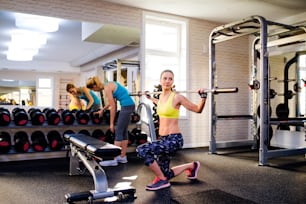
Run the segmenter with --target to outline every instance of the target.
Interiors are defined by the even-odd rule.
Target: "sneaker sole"
[[[117,164],[105,164],[99,163],[100,166],[105,166],[103,167],[112,166],[118,166],[118,162]]]
[[[190,176],[186,177],[191,180],[197,179],[197,175],[200,167],[200,162],[197,161],[196,164],[197,162],[197,167],[195,171],[195,175],[192,177],[188,177]]]
[[[148,187],[147,185],[146,190],[150,191],[154,191],[166,188],[170,187],[171,185],[172,184],[169,183],[165,184],[161,186],[154,188]]]

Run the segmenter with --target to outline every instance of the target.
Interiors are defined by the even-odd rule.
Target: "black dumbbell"
[[[103,120],[103,117],[100,117],[98,113],[95,112],[97,111],[91,111],[90,114],[90,118],[93,124],[101,124]]]
[[[0,131],[0,153],[5,153],[9,152],[9,151],[11,147],[11,138],[9,133],[7,132],[2,131],[1,133]]]
[[[42,131],[34,131],[31,135],[32,147],[34,151],[40,152],[44,151],[47,146],[47,142],[44,134]]]
[[[53,150],[61,150],[64,145],[64,142],[59,132],[54,130],[53,130],[49,132],[48,131],[47,137],[49,144],[50,149]]]
[[[135,138],[134,134],[131,133],[131,131],[128,131],[128,145],[130,145],[134,144],[135,140]]]
[[[90,132],[88,130],[84,129],[83,129],[79,131],[79,134],[88,135],[86,136],[91,136]]]
[[[6,126],[10,124],[11,120],[11,116],[9,110],[1,107],[0,110],[0,126]]]
[[[71,125],[73,124],[75,120],[75,116],[74,115],[70,110],[66,109],[67,110],[63,110],[61,114],[63,123],[66,125]]]
[[[76,119],[79,124],[84,125],[88,124],[89,120],[90,119],[88,114],[84,111],[82,110],[78,110],[76,113]]]
[[[136,123],[140,121],[140,115],[134,111],[133,113],[132,111],[131,118],[131,123]]]
[[[58,125],[61,119],[59,114],[55,109],[51,108],[47,108],[42,111],[45,113],[46,118],[48,122],[48,125]]]
[[[30,115],[32,125],[41,125],[45,122],[45,118],[43,113],[42,113],[40,109],[36,108],[30,108],[28,111],[29,117]]]
[[[104,131],[103,133],[103,130],[99,129],[95,129],[92,133],[92,137],[93,137],[100,140],[105,141],[105,137],[106,138]]]
[[[115,134],[116,133],[113,133],[109,128],[105,133],[105,142],[109,143],[114,144]]]
[[[103,115],[102,118],[103,116],[103,121],[108,124],[110,124],[110,110],[108,109],[103,111]]]
[[[27,124],[28,120],[28,115],[24,109],[17,107],[13,109],[12,112],[13,117],[15,125],[19,126],[23,126]]]
[[[29,150],[30,146],[30,144],[28,136],[26,132],[24,131],[19,131],[15,133],[14,138],[14,145],[16,152],[27,152]]]

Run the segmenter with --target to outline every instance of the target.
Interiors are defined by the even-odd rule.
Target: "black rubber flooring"
[[[235,149],[225,149],[213,155],[209,154],[207,148],[198,148],[194,149],[185,149],[179,152],[173,159],[172,165],[175,165],[196,160],[202,162],[197,181],[190,182],[183,174],[171,180],[171,187],[156,192],[146,191],[145,186],[152,181],[154,177],[140,159],[133,152],[128,155],[129,162],[115,167],[105,167],[104,169],[107,175],[109,187],[113,187],[119,184],[129,184],[135,187],[137,198],[133,201],[126,201],[120,203],[152,204],[185,203],[192,204],[209,203],[207,204],[248,203],[299,204],[306,203],[306,162],[305,155],[300,155],[271,159],[268,166],[258,166],[258,153],[247,148]],[[92,176],[86,171],[83,175],[73,176],[69,176],[69,158],[62,158],[60,159],[53,159],[25,161],[4,162],[0,163],[0,203],[7,204],[62,204],[66,202],[65,195],[67,193],[79,192],[91,190],[94,188]],[[101,203],[99,200],[93,203]],[[77,203],[88,203],[86,201]]]

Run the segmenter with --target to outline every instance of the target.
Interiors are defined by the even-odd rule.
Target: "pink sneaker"
[[[194,163],[193,161],[194,165],[193,169],[189,170],[185,170],[189,173],[186,174],[188,175],[187,178],[191,180],[196,179],[197,179],[197,175],[200,167],[200,163],[199,161],[195,161]]]

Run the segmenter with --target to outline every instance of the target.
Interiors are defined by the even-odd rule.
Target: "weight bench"
[[[88,200],[88,202],[92,202],[97,199],[103,199],[111,197],[117,197],[118,200],[123,199],[132,199],[136,198],[135,195],[136,189],[131,186],[124,188],[118,188],[112,189],[108,188],[108,184],[106,175],[99,163],[104,158],[113,158],[121,154],[121,148],[112,144],[104,142],[98,139],[82,134],[65,134],[64,137],[65,140],[70,143],[70,166],[69,175],[81,175],[80,165],[84,165],[93,177],[95,189],[83,192],[73,193],[69,193],[65,195],[65,197],[68,203],[72,203],[84,200]]]

